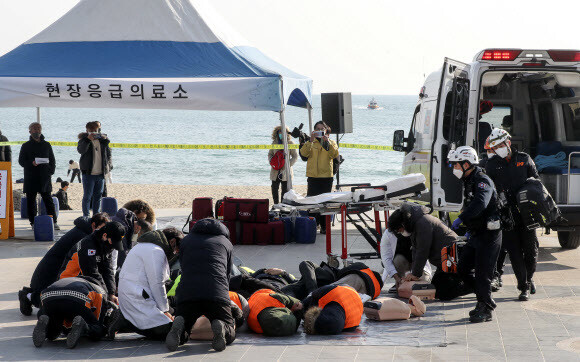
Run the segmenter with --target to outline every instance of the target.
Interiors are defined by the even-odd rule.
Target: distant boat
[[[369,109],[378,109],[379,107],[379,106],[374,97],[370,100],[370,101],[367,107]]]

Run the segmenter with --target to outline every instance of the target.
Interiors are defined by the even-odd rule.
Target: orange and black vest
[[[374,299],[376,298],[380,295],[382,288],[382,279],[377,277],[373,271],[369,268],[366,268],[359,271],[369,277],[371,284],[372,282],[373,290],[368,290],[369,293],[373,293],[369,295]]]
[[[260,325],[258,320],[258,316],[264,309],[273,307],[280,308],[287,308],[284,304],[278,300],[272,297],[271,294],[275,294],[274,290],[266,289],[262,289],[257,291],[250,297],[248,301],[250,312],[247,321],[249,326],[254,332],[259,333],[264,333]]]
[[[242,304],[239,297],[238,293],[231,291],[229,291],[229,296],[230,300],[236,304],[240,309],[241,310],[243,310]]]
[[[318,306],[323,309],[328,303],[337,302],[343,309],[345,313],[345,324],[344,329],[355,327],[359,325],[363,314],[363,306],[362,301],[359,295],[352,287],[339,285],[334,288],[318,300]]]

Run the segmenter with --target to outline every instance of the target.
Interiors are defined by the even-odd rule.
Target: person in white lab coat
[[[154,340],[164,340],[171,327],[173,319],[167,298],[166,289],[166,284],[170,279],[169,261],[176,255],[183,234],[175,228],[170,227],[161,231],[157,230],[148,232],[139,237],[137,243],[128,254],[120,273],[118,290],[119,296],[119,311],[115,312],[108,333],[112,339],[117,332],[134,332]]]

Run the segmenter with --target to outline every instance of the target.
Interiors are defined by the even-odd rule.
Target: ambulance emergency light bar
[[[477,60],[494,61],[513,61],[517,58],[524,58],[521,60],[545,60],[550,59],[556,62],[580,62],[580,51],[576,50],[552,50],[542,51],[514,49],[486,49],[481,52]]]

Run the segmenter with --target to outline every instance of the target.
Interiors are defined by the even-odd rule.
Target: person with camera
[[[333,182],[333,160],[339,156],[339,152],[337,144],[328,137],[332,129],[323,121],[319,121],[315,125],[310,138],[300,150],[300,155],[307,158],[307,196],[314,196],[331,191]],[[326,218],[316,215],[317,222],[321,227],[320,231],[323,235],[326,231]]]
[[[282,198],[284,194],[288,191],[287,186],[288,175],[284,166],[285,162],[283,149],[270,149],[268,153],[268,159],[271,166],[270,175],[272,194],[274,204],[278,204]],[[283,144],[283,134],[281,126],[274,127],[272,134],[272,145],[279,145]],[[296,162],[298,158],[298,152],[294,149],[290,149],[290,174],[293,179],[293,171],[292,167]],[[286,127],[287,135],[287,140],[288,144],[293,144],[290,138],[290,130]],[[281,195],[279,196],[278,191],[281,184]]]
[[[83,189],[82,210],[84,216],[90,216],[90,210],[92,205],[93,214],[98,213],[103,192],[105,180],[105,175],[109,173],[112,169],[111,152],[109,145],[110,141],[105,134],[99,132],[99,122],[88,122],[86,125],[86,132],[78,135],[79,139],[77,149],[81,155],[80,160],[80,168],[83,175],[82,179]]]

